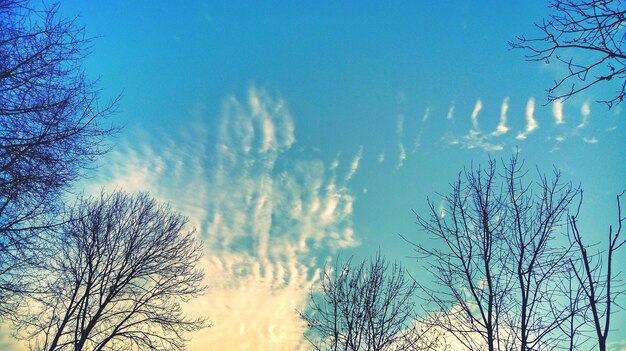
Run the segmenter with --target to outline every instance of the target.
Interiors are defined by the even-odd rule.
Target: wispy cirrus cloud
[[[576,127],[579,129],[585,128],[588,124],[589,123],[588,119],[591,112],[590,103],[587,101],[581,105],[581,111],[580,109],[581,117],[581,123]]]
[[[385,161],[385,153],[386,152],[382,151],[378,154],[377,161],[379,163],[381,163]]]
[[[448,143],[452,145],[459,144],[464,148],[471,149],[479,148],[489,152],[501,151],[503,148],[502,144],[490,142],[489,135],[484,135],[481,131],[478,118],[479,114],[483,107],[482,100],[478,99],[475,104],[470,116],[471,122],[471,127],[467,135],[466,135],[460,139],[452,138]]]
[[[396,124],[396,133],[398,137],[402,137],[404,130],[404,116],[403,114],[399,114],[397,117]]]
[[[595,144],[599,142],[599,140],[595,137],[583,137],[583,142],[584,142],[588,144]]]
[[[398,158],[398,162],[396,168],[397,169],[399,169],[403,167],[405,159],[406,159],[406,151],[404,145],[401,143],[399,143],[398,146],[398,151],[399,153]]]
[[[447,115],[447,119],[453,119],[455,111],[455,106],[453,103],[448,109]]]
[[[478,116],[483,107],[482,102],[479,98],[475,104],[471,114],[472,128],[470,131],[470,134],[479,134],[480,132],[478,121]]]
[[[304,327],[295,310],[302,309],[320,268],[334,250],[358,245],[352,222],[354,196],[345,183],[357,172],[362,154],[362,147],[346,168],[346,175],[339,182],[334,174],[342,167],[337,159],[329,165],[320,160],[286,158],[285,154],[295,143],[294,122],[283,100],[271,96],[261,89],[251,88],[244,100],[231,95],[224,100],[215,142],[210,144],[203,112],[199,112],[193,123],[177,134],[155,138],[138,135],[125,142],[107,158],[107,170],[100,173],[86,185],[86,189],[97,192],[103,186],[131,191],[147,191],[187,215],[205,244],[206,253],[203,265],[210,288],[206,295],[194,301],[192,314],[206,315],[213,323],[212,327],[192,335],[190,350],[305,350],[303,335]]]
[[[507,122],[507,114],[509,107],[509,97],[506,97],[503,101],[501,107],[499,125],[495,128],[497,129],[490,134],[494,136],[499,136],[507,133],[509,129],[506,124]]]
[[[464,138],[463,147],[469,149],[474,149],[476,148],[481,149],[487,152],[494,152],[503,150],[503,145],[489,142],[485,136],[481,136],[483,137]]]
[[[555,124],[559,125],[564,123],[564,119],[563,110],[564,104],[562,100],[558,99],[559,100],[554,101],[552,105],[552,111],[554,119]]]
[[[336,170],[339,166],[339,160],[337,156],[331,163],[329,167],[330,170]]]
[[[404,114],[399,114],[397,118],[396,127],[396,133],[398,140],[398,161],[396,169],[400,169],[403,165],[406,158],[406,153],[403,142],[404,126]]]
[[[348,172],[345,177],[346,181],[349,181],[354,175],[355,174],[359,167],[360,162],[362,158],[363,152],[363,146],[361,145],[357,153],[354,157],[350,165]]]
[[[534,116],[535,108],[535,102],[534,98],[530,98],[527,103],[526,108],[525,117],[526,115],[526,126],[524,132],[519,132],[516,138],[519,140],[526,140],[527,136],[538,128],[538,124]]]
[[[481,149],[487,152],[494,152],[503,150],[506,145],[515,145],[525,140],[533,133],[539,129],[539,123],[535,115],[536,110],[535,99],[531,97],[527,101],[524,112],[525,118],[525,126],[515,134],[510,135],[509,96],[502,100],[500,107],[500,116],[498,124],[492,132],[487,134],[482,131],[481,127],[484,123],[482,115],[484,114],[487,119],[491,117],[491,111],[484,112],[484,105],[482,99],[477,99],[473,105],[470,116],[471,126],[465,135],[459,136],[450,129],[446,130],[440,139],[448,145],[469,149]],[[564,102],[559,100],[553,103],[551,107],[551,115],[555,124],[547,127],[546,132],[547,136],[543,140],[550,144],[548,151],[553,152],[559,150],[566,140],[576,140],[585,144],[594,144],[599,142],[598,135],[590,135],[582,130],[588,130],[590,123],[591,107],[588,101],[584,102],[580,107],[581,122],[577,125],[567,124],[564,109]],[[602,129],[607,132],[615,131],[616,125]],[[449,127],[456,127],[449,123]]]
[[[426,107],[420,123],[419,131],[418,132],[413,143],[413,146],[412,153],[416,153],[419,149],[421,146],[422,135],[423,135],[426,122],[430,117],[431,111],[431,107]]]
[[[429,119],[431,110],[430,106],[429,108],[428,106],[425,110],[425,111],[422,118],[422,122],[424,122]]]

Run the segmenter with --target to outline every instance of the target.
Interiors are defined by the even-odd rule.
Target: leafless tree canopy
[[[594,341],[600,351],[607,350],[611,318],[619,304],[617,302],[618,297],[623,296],[626,292],[623,284],[618,284],[619,269],[616,273],[613,264],[614,256],[622,246],[626,245],[626,239],[620,236],[622,229],[622,223],[626,220],[621,211],[621,198],[623,191],[617,198],[617,227],[610,226],[608,232],[607,250],[594,253],[589,251],[588,244],[584,243],[578,225],[577,214],[569,216],[569,223],[571,230],[571,237],[578,254],[576,259],[571,260],[573,275],[572,279],[578,284],[581,304],[581,313],[572,318],[570,329],[573,335],[581,335],[584,342],[587,336]]]
[[[80,175],[82,169],[103,152],[102,139],[113,130],[103,125],[103,119],[113,111],[115,101],[100,107],[98,103],[98,92],[93,83],[87,80],[82,72],[81,63],[88,51],[89,39],[85,37],[84,30],[72,19],[60,18],[56,6],[36,10],[30,7],[28,2],[19,0],[0,0],[0,315],[10,309],[7,304],[10,296],[24,289],[20,276],[27,254],[32,251],[30,239],[38,234],[38,230],[55,222],[50,215],[54,213],[59,193]]]
[[[550,62],[555,61],[564,64],[568,69],[564,76],[556,80],[553,86],[548,89],[548,100],[553,101],[567,98],[596,85],[605,84],[615,88],[613,95],[601,100],[610,107],[623,101],[626,95],[626,54],[624,50],[626,42],[626,34],[623,30],[626,18],[626,2],[619,0],[553,0],[549,2],[554,14],[535,25],[542,33],[537,37],[519,36],[515,42],[510,43],[512,47],[524,49],[529,60]]]
[[[204,290],[201,281],[204,275],[196,268],[202,252],[193,232],[185,231],[186,219],[172,211],[168,206],[160,204],[144,193],[132,196],[119,192],[81,201],[58,235],[51,241],[50,258],[45,261],[46,269],[41,271],[41,289],[33,295],[29,317],[21,321],[22,334],[29,342],[31,350],[97,350],[184,350],[183,333],[201,328],[204,324],[203,320],[188,319],[183,313],[180,303],[198,295]]]
[[[417,214],[417,223],[437,244],[423,246],[424,238],[413,244],[420,257],[426,260],[434,285],[419,284],[430,308],[429,323],[448,332],[469,350],[526,350],[553,346],[563,340],[560,326],[567,322],[570,311],[568,301],[560,305],[557,298],[562,277],[566,273],[568,248],[560,248],[554,242],[554,236],[561,228],[564,232],[567,209],[580,190],[569,183],[563,183],[557,170],[551,179],[540,173],[537,182],[529,182],[523,166],[515,155],[508,164],[499,168],[493,159],[486,167],[467,170],[459,174],[458,179],[451,185],[451,192],[443,196],[443,208],[430,201],[430,214],[426,216]]]
[[[415,350],[420,335],[411,326],[414,305],[413,301],[416,285],[405,273],[404,269],[397,264],[391,265],[378,254],[375,259],[370,261],[366,260],[357,265],[352,265],[350,261],[344,264],[336,263],[334,269],[325,271],[321,280],[321,292],[311,292],[310,304],[306,312],[301,315],[308,325],[307,338],[316,350]]]

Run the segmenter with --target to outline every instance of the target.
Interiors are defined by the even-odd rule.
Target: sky
[[[391,1],[365,4],[348,1],[196,1],[61,1],[60,13],[77,18],[95,38],[84,68],[89,77],[98,78],[104,99],[123,93],[119,111],[111,120],[124,128],[111,141],[112,149],[89,178],[75,185],[79,191],[99,192],[101,188],[147,191],[189,217],[206,249],[203,265],[210,290],[190,307],[190,313],[207,315],[213,326],[190,336],[189,350],[307,350],[297,310],[302,310],[322,268],[337,257],[368,257],[379,251],[389,259],[399,261],[419,279],[424,274],[401,235],[423,241],[427,235],[418,231],[413,212],[427,212],[426,197],[445,192],[463,167],[486,162],[489,157],[507,159],[517,150],[530,168],[550,172],[553,166],[561,170],[565,179],[581,185],[585,193],[579,225],[590,242],[605,240],[609,225],[616,222],[615,196],[626,188],[626,126],[620,105],[611,109],[595,101],[612,92],[611,87],[599,87],[558,104],[547,104],[545,89],[565,70],[559,65],[524,61],[524,53],[508,48],[515,35],[537,33],[532,25],[549,13],[544,2],[528,1],[505,5],[500,1]],[[616,327],[610,337],[612,350],[626,349],[626,328]],[[626,265],[626,255],[619,256],[616,266]]]

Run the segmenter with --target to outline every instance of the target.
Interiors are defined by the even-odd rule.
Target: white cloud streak
[[[482,108],[482,100],[478,99],[474,107],[471,115],[472,127],[471,132],[469,133],[473,133],[477,134],[481,132],[480,131],[478,123],[478,115]]]
[[[595,144],[599,142],[599,140],[595,137],[584,137],[582,141],[588,144]]]
[[[422,122],[424,122],[429,119],[430,115],[431,109],[430,107],[427,107],[422,118]]]
[[[453,119],[455,110],[455,106],[453,103],[449,108],[447,114],[447,119]]]
[[[420,126],[419,131],[413,143],[413,146],[412,153],[416,153],[421,146],[421,143],[422,135],[424,131],[424,126],[426,122],[430,117],[431,109],[430,107],[427,107],[422,118]]]
[[[353,159],[350,165],[350,167],[345,179],[348,181],[352,178],[358,169],[360,161],[361,161],[363,152],[363,146],[359,146],[359,150]]]
[[[516,137],[519,140],[525,140],[529,134],[538,128],[538,125],[534,116],[535,108],[535,102],[534,98],[530,98],[527,103],[526,108],[526,127],[524,131],[519,133]]]
[[[590,105],[591,104],[587,101],[588,102],[583,103],[581,107],[581,116],[582,118],[581,123],[576,127],[580,129],[584,128],[589,124],[588,119],[591,112]]]
[[[537,129],[538,125],[536,121],[534,116],[535,108],[535,102],[534,98],[530,98],[527,103],[526,108],[526,121],[527,123],[525,132],[530,133]]]
[[[503,101],[501,106],[501,110],[499,123],[495,131],[491,133],[494,136],[499,136],[504,134],[508,132],[509,128],[506,126],[507,118],[507,114],[509,107],[509,97],[506,97]]]
[[[399,143],[398,146],[399,154],[398,159],[398,163],[396,167],[396,169],[398,169],[402,168],[404,164],[404,160],[406,159],[406,153],[404,145],[401,143]]]
[[[479,127],[478,116],[483,106],[482,102],[479,98],[475,104],[471,116],[471,121],[472,125],[467,135],[466,135],[459,140],[455,138],[450,138],[449,144],[453,145],[460,144],[462,148],[472,149],[479,148],[487,152],[501,151],[504,147],[500,144],[496,144],[489,142],[489,135],[483,135]]]
[[[446,215],[445,202],[443,198],[440,202],[439,207],[439,215],[442,220]]]
[[[404,129],[404,116],[403,114],[399,114],[397,117],[396,128],[396,132],[399,138],[400,137],[401,137],[403,133]]]
[[[554,101],[552,105],[552,111],[554,119],[555,124],[559,125],[564,123],[564,119],[563,110],[564,105],[563,101],[559,99],[559,100]]]

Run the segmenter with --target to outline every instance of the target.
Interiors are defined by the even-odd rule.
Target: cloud
[[[401,137],[403,133],[404,129],[404,116],[403,114],[399,114],[397,118],[396,127],[396,132],[399,138],[400,137]]]
[[[487,141],[486,137],[479,137],[471,138],[465,137],[463,141],[464,141],[462,145],[464,148],[471,149],[479,148],[487,152],[494,152],[503,150],[503,145],[499,144],[491,143]]]
[[[363,149],[363,148],[362,144],[359,148],[359,150],[353,159],[350,165],[350,167],[345,179],[348,181],[351,179],[358,169],[360,161],[362,157]]]
[[[506,126],[507,118],[507,114],[509,107],[509,97],[506,97],[503,101],[501,107],[500,120],[498,126],[497,126],[495,131],[490,134],[494,136],[499,136],[504,134],[508,132],[509,128]]]
[[[526,108],[526,127],[524,131],[519,133],[516,137],[519,140],[524,140],[528,137],[526,136],[531,133],[539,127],[534,117],[535,106],[535,102],[534,98],[530,98],[527,103]]]
[[[449,108],[447,114],[447,119],[452,119],[454,116],[455,109],[455,105],[453,103]]]
[[[414,147],[413,145],[412,153],[416,153],[419,149],[421,146],[421,129],[420,132],[416,138],[414,142]]]
[[[330,163],[329,169],[333,170],[337,169],[339,165],[339,161],[338,159],[334,159],[331,164]]]
[[[441,139],[447,143],[449,145],[458,145],[460,144],[460,140],[457,138],[451,133],[446,133]]]
[[[422,118],[422,122],[424,122],[429,118],[431,109],[430,107],[427,107]]]
[[[12,332],[14,330],[14,326],[7,321],[0,323],[0,350],[25,351],[29,350],[27,340],[18,340],[13,337]]]
[[[401,143],[399,143],[398,146],[399,152],[398,163],[396,167],[396,169],[399,169],[403,167],[404,161],[406,158],[406,153],[404,145]]]
[[[303,350],[307,347],[302,335],[305,328],[295,312],[304,308],[311,286],[315,283],[319,269],[334,251],[358,245],[352,219],[355,197],[345,183],[358,169],[362,153],[362,147],[349,165],[346,178],[338,182],[335,176],[340,161],[335,160],[329,165],[318,159],[288,157],[284,155],[296,143],[294,122],[285,102],[268,94],[264,90],[251,88],[243,100],[233,95],[224,100],[215,139],[209,137],[204,111],[198,111],[190,124],[177,132],[153,137],[138,134],[132,136],[107,157],[107,167],[83,185],[87,191],[98,192],[101,186],[132,191],[146,190],[189,217],[206,246],[206,256],[202,264],[207,275],[208,292],[188,306],[191,314],[208,316],[214,326],[191,336],[190,350]]]
[[[421,146],[421,141],[424,129],[424,125],[429,118],[431,109],[430,107],[427,107],[422,118],[420,126],[419,131],[413,143],[413,146],[412,153],[416,153]]]
[[[378,163],[381,163],[385,161],[385,152],[383,151],[381,151],[378,156],[377,159]]]
[[[584,137],[582,141],[588,144],[595,144],[599,142],[599,140],[595,137]]]
[[[308,346],[302,336],[306,326],[299,318],[296,311],[301,310],[306,303],[311,287],[315,284],[319,271],[311,272],[299,262],[296,257],[291,257],[279,262],[261,261],[254,257],[237,254],[208,255],[203,264],[209,285],[209,293],[193,305],[188,313],[196,315],[200,312],[208,313],[213,323],[212,327],[193,334],[188,345],[188,350],[307,350]]]
[[[564,105],[562,100],[558,99],[553,102],[552,107],[552,111],[554,119],[555,124],[559,125],[560,124],[564,123],[563,109],[563,105]]]
[[[478,99],[474,107],[471,115],[472,127],[470,133],[474,133],[476,134],[480,133],[479,127],[478,124],[478,115],[482,108],[482,100]]]
[[[466,135],[459,140],[453,137],[449,138],[449,144],[452,145],[460,144],[464,148],[471,149],[480,148],[487,152],[493,152],[502,150],[503,146],[500,144],[496,144],[489,142],[489,135],[483,135],[479,127],[478,116],[483,107],[482,102],[479,98],[475,104],[471,116],[472,126],[467,135]]]
[[[591,112],[590,105],[591,104],[587,101],[588,102],[583,103],[581,107],[581,114],[582,118],[581,123],[576,127],[580,129],[587,127],[588,123],[588,118]]]
[[[438,209],[440,218],[444,218],[446,214],[445,203],[444,199],[443,198],[440,202],[439,207]]]
[[[535,102],[534,98],[530,98],[527,103],[526,108],[526,119],[527,123],[526,128],[526,133],[530,133],[534,131],[534,130],[538,128],[538,125],[534,117],[535,106]]]

